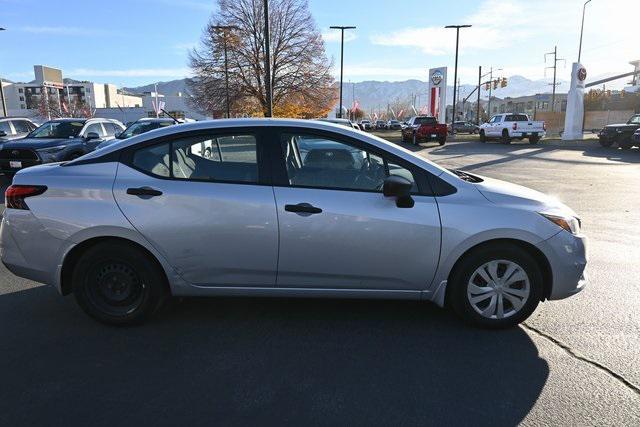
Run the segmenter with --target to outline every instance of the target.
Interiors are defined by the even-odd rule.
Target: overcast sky
[[[477,80],[477,66],[503,68],[506,76],[518,74],[533,79],[545,78],[544,54],[558,45],[559,57],[566,58],[566,65],[559,63],[559,77],[568,81],[572,62],[576,60],[583,0],[460,0],[456,1],[426,0],[309,0],[311,10],[326,41],[328,56],[334,58],[336,75],[339,70],[339,32],[329,30],[329,25],[355,25],[358,29],[348,32],[345,45],[345,81],[426,79],[427,68],[441,66],[454,67],[455,31],[442,28],[448,24],[473,24],[472,28],[461,31],[459,70],[463,84]],[[113,83],[119,86],[130,86],[185,77],[189,72],[186,62],[188,49],[196,45],[202,30],[214,8],[215,1],[195,0],[0,0],[0,26],[8,29],[0,34],[0,75],[13,80],[27,81],[33,79],[32,65],[41,64],[62,68],[65,77]],[[631,71],[628,61],[640,59],[637,26],[640,0],[594,0],[587,6],[582,61],[588,70],[589,78]]]

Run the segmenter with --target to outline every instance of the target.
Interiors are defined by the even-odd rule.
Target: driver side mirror
[[[85,139],[87,141],[100,138],[99,134],[95,132],[90,132],[86,134]]]
[[[415,203],[411,196],[412,183],[404,177],[392,175],[385,179],[383,186],[383,195],[386,197],[396,197],[396,206],[400,208],[412,208]]]

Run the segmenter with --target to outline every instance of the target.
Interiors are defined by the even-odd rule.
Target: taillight
[[[546,131],[546,124],[547,123],[543,122],[543,130]]]
[[[42,194],[47,190],[47,186],[27,185],[10,185],[5,192],[5,207],[13,209],[30,210],[25,201],[26,198]]]
[[[514,122],[512,126],[513,131],[514,130],[517,130],[517,122]]]

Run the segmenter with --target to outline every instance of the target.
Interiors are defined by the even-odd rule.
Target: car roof
[[[446,170],[431,161],[395,144],[374,135],[362,132],[352,128],[326,121],[295,119],[265,118],[242,118],[238,119],[224,119],[206,120],[159,128],[124,140],[88,154],[76,160],[66,163],[70,165],[75,163],[105,156],[113,152],[154,139],[194,131],[241,128],[253,128],[276,127],[299,128],[303,130],[312,130],[326,131],[360,140],[419,165],[435,175],[441,175]]]

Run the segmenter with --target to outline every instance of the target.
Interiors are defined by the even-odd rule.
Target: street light
[[[344,35],[344,30],[351,29],[355,29],[355,26],[331,26],[330,29],[337,29],[341,31],[341,55],[340,78],[340,101],[339,114],[339,118],[342,118],[342,113],[343,87],[343,57]]]
[[[2,104],[3,112],[3,117],[7,117],[7,109],[2,82],[2,78],[0,78],[0,103]],[[6,29],[2,27],[0,27],[0,31],[5,31]]]
[[[588,0],[584,3],[583,8],[582,22],[581,26],[580,37],[579,47],[578,60],[577,62],[580,63],[582,44],[583,35],[584,23],[585,15],[586,5],[592,1]]]
[[[230,119],[230,107],[229,88],[228,67],[227,44],[227,36],[229,31],[238,29],[238,26],[228,25],[217,25],[212,27],[215,29],[222,32],[223,42],[224,55],[225,67],[225,75],[226,97],[226,117]]]
[[[456,99],[457,81],[458,59],[459,35],[460,28],[468,28],[472,25],[448,25],[444,27],[448,29],[455,28],[456,30],[456,51],[455,58],[454,81],[453,105],[453,109],[451,131],[453,133],[456,111]]]

